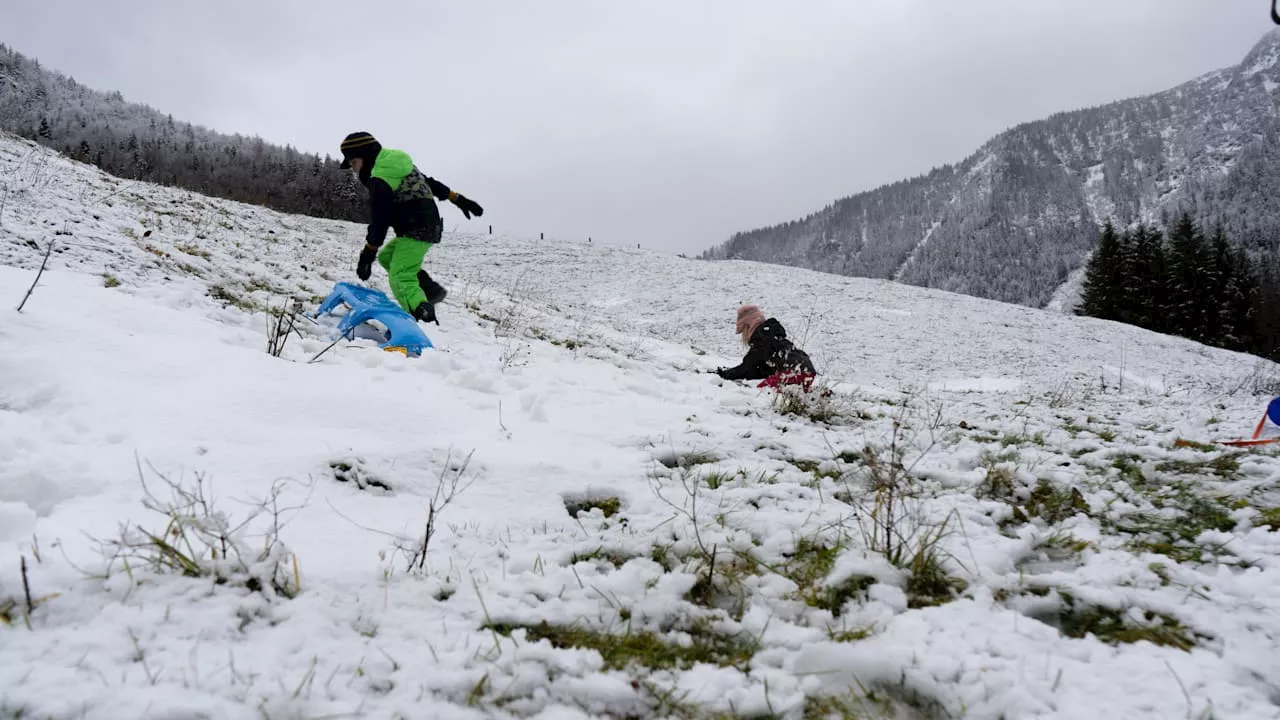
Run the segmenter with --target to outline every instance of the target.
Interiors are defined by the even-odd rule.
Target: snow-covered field
[[[361,226],[299,217],[119,180],[3,135],[0,139],[0,677],[0,718],[858,717],[1280,718],[1280,460],[1271,449],[1235,450],[1207,443],[1250,434],[1280,376],[1274,364],[1123,326],[890,283],[742,262],[707,263],[638,250],[453,232],[428,255],[428,267],[452,292],[437,326],[424,326],[438,347],[418,360],[380,351],[370,340],[330,344],[324,327],[306,320],[278,358],[267,354],[268,312],[291,295],[311,310],[338,280],[353,280]],[[780,397],[701,372],[739,360],[732,312],[743,301],[758,302],[812,353],[829,394]],[[21,314],[16,311],[51,240],[50,264]]]

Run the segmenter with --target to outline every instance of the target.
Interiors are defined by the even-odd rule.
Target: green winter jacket
[[[389,228],[394,230],[397,237],[407,237],[431,243],[440,242],[443,224],[434,198],[448,198],[451,190],[442,183],[426,176],[415,167],[409,155],[403,151],[384,148],[379,152],[367,174],[362,172],[360,177],[370,192],[370,222],[366,241],[373,247],[382,246]]]

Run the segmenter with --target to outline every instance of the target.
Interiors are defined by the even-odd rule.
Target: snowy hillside
[[[626,249],[448,232],[427,265],[452,291],[438,326],[423,326],[439,347],[416,360],[378,350],[370,339],[330,344],[324,328],[306,320],[278,358],[266,353],[270,308],[292,295],[311,309],[337,280],[351,280],[362,229],[120,180],[3,135],[0,161],[0,717],[110,718],[523,717],[1280,718],[1280,459],[1272,449],[1230,450],[1207,443],[1250,434],[1280,376],[1274,364],[1125,326],[895,284],[746,262],[709,263]],[[739,360],[732,313],[742,301],[758,302],[810,350],[830,394],[780,397],[700,371]],[[51,240],[49,267],[20,314],[16,311]]]
[[[1233,241],[1264,254],[1270,266],[1275,264],[1280,223],[1280,162],[1280,129],[1276,117],[1280,71],[1280,28],[1265,34],[1237,66],[1209,73],[1165,92],[1057,114],[1001,132],[962,161],[937,168],[929,173],[839,199],[805,218],[739,233],[705,254],[709,257],[767,261],[861,277],[892,278],[905,283],[1041,307],[1058,299],[1053,296],[1092,249],[1102,222],[1109,218],[1122,227],[1139,221],[1152,222],[1186,209],[1207,227],[1221,225]]]

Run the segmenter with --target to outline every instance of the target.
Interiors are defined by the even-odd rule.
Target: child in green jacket
[[[386,149],[368,132],[353,132],[339,145],[343,156],[341,168],[352,170],[369,192],[371,214],[365,245],[358,260],[357,275],[363,281],[368,281],[375,257],[386,271],[393,295],[402,308],[418,320],[438,323],[434,306],[445,299],[447,290],[431,279],[422,267],[427,251],[442,238],[442,222],[435,199],[446,199],[456,205],[468,219],[484,214],[481,206],[418,170],[407,153],[399,150]],[[388,229],[394,229],[395,237],[383,247]]]

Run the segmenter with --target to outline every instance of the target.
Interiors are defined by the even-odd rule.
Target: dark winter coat
[[[369,246],[378,247],[384,242],[388,229],[394,229],[396,236],[416,239],[431,243],[439,242],[442,234],[442,222],[435,198],[449,198],[451,191],[446,185],[421,173],[403,150],[381,149],[371,163],[367,161],[360,174],[360,179],[370,193],[370,222],[366,239]]]
[[[778,372],[796,372],[817,374],[810,358],[804,351],[797,348],[787,339],[786,331],[776,318],[767,318],[752,334],[749,340],[749,349],[741,364],[735,367],[716,371],[722,378],[730,380],[742,380],[765,379]]]

